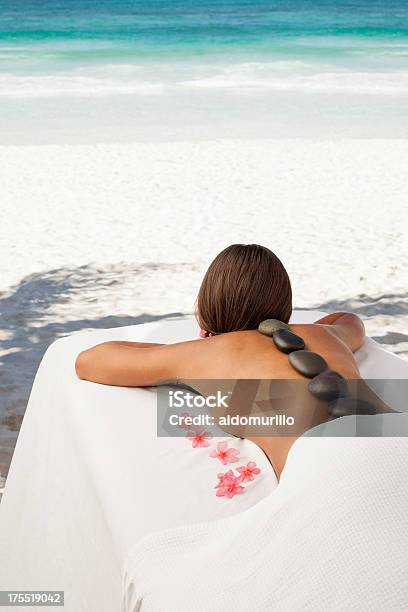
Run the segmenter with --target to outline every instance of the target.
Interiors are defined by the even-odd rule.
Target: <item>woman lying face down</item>
[[[251,439],[264,450],[279,478],[285,463],[288,452],[295,439],[305,431],[348,410],[343,398],[341,407],[328,412],[327,401],[306,391],[311,378],[315,388],[319,390],[319,373],[332,375],[340,385],[347,381],[362,380],[353,353],[362,345],[365,335],[364,325],[357,315],[341,312],[333,313],[312,324],[288,324],[292,311],[292,293],[290,279],[283,265],[276,255],[262,245],[230,245],[218,255],[208,268],[199,291],[197,303],[197,319],[201,329],[201,339],[167,345],[161,344],[129,342],[105,342],[79,354],[76,361],[76,371],[79,378],[101,384],[139,387],[156,385],[163,381],[205,381],[204,386],[221,379],[225,381],[256,380],[270,381],[270,388],[289,381],[303,381],[303,384],[291,384],[291,393],[295,394],[290,403],[299,424],[292,436],[287,429],[280,437],[277,429],[272,435],[243,435],[232,430],[228,432]],[[386,411],[387,407],[364,385],[363,398],[373,404],[376,411]],[[261,327],[262,333],[257,330],[261,323],[273,319]],[[205,395],[209,389],[197,389]]]

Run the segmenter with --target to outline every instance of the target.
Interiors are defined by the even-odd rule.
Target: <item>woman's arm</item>
[[[111,341],[97,345],[80,353],[76,359],[75,366],[77,376],[82,379],[109,385],[131,386],[134,380],[140,381],[140,376],[144,377],[143,385],[156,384],[150,381],[147,372],[152,363],[152,350],[166,345],[154,343],[149,343],[118,341]]]
[[[219,338],[211,338],[206,341],[196,340],[167,345],[134,343],[130,342],[106,342],[84,351],[78,355],[75,365],[77,376],[82,379],[102,384],[118,386],[156,386],[159,381],[183,378],[197,378],[197,372],[208,370],[208,362],[216,369],[222,365],[222,353],[214,357],[210,344],[215,342],[219,343]]]
[[[328,315],[317,321],[316,324],[325,325],[330,325],[332,330],[340,340],[342,340],[351,351],[354,352],[362,346],[365,338],[365,328],[361,319],[355,314],[343,312],[337,312]]]
[[[137,348],[148,348],[160,346],[164,345],[160,343],[144,343],[140,342],[120,341],[114,341],[115,344],[119,346],[131,346]]]

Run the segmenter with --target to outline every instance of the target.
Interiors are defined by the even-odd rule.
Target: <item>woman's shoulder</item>
[[[284,370],[291,371],[286,354],[277,349],[271,337],[264,335],[255,330],[247,331],[232,332],[218,337],[218,342],[213,344],[213,349],[222,351],[226,359],[249,369],[273,364],[273,369],[280,372]],[[342,331],[338,333],[334,326],[317,324],[291,324],[288,329],[303,339],[306,349],[320,354],[327,362],[330,368],[342,371],[345,375],[353,377],[358,376],[358,369],[351,346]]]

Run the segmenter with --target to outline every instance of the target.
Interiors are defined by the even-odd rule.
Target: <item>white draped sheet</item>
[[[57,341],[48,350],[38,370],[17,445],[0,509],[0,589],[5,590],[65,590],[65,610],[72,612],[113,612],[120,609],[123,594],[122,575],[143,539],[159,532],[194,523],[206,524],[236,515],[244,515],[273,493],[277,486],[276,478],[262,451],[250,441],[233,439],[233,446],[241,450],[240,464],[254,459],[263,471],[243,494],[231,500],[215,497],[213,488],[221,465],[208,457],[208,449],[193,449],[185,438],[156,438],[156,390],[106,387],[78,380],[75,375],[74,360],[79,351],[100,342],[115,339],[121,340],[171,342],[197,337],[197,325],[191,318],[77,334]],[[362,374],[367,377],[398,378],[408,377],[406,364],[368,339],[357,355]],[[295,321],[312,322],[323,313],[295,313]],[[130,597],[126,588],[130,610],[140,595]],[[181,612],[194,609],[187,606]]]
[[[398,437],[376,438],[324,438],[299,438],[292,447],[279,485],[254,507],[226,519],[185,526],[150,535],[136,545],[129,555],[125,568],[123,612],[270,612],[362,612],[401,612],[407,608],[408,538],[408,481],[407,438]],[[390,417],[407,431],[407,414]]]

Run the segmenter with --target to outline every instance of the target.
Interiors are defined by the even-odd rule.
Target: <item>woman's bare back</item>
[[[225,428],[227,433],[250,439],[262,449],[268,457],[279,479],[290,448],[299,435],[328,418],[325,403],[316,401],[307,391],[307,380],[289,364],[288,355],[278,350],[272,338],[252,330],[229,333],[199,341],[201,351],[206,354],[205,359],[199,363],[195,361],[185,367],[181,364],[176,366],[181,378],[188,381],[200,391],[214,390],[217,385],[216,380],[209,384],[208,379],[230,379],[234,380],[257,379],[276,381],[298,380],[304,383],[286,386],[288,415],[295,415],[296,420],[295,435],[289,435],[287,430],[281,436],[277,430],[273,435],[264,435],[262,428],[254,434],[241,434],[239,428]],[[360,374],[352,351],[332,326],[321,324],[292,324],[289,329],[305,340],[306,348],[319,354],[325,359],[330,369],[339,373],[347,379],[360,379]],[[240,410],[232,407],[232,413]],[[246,413],[248,406],[243,406]]]
[[[152,386],[168,380],[197,381],[216,381],[222,379],[302,380],[308,382],[288,363],[288,356],[277,349],[272,338],[263,335],[256,330],[248,330],[221,334],[208,338],[167,345],[143,344],[127,342],[110,342],[99,345],[80,354],[77,359],[76,365],[78,377],[104,384],[127,386]],[[353,353],[364,341],[364,326],[357,316],[346,313],[334,313],[313,324],[294,324],[290,326],[291,330],[303,338],[307,349],[320,354],[326,361],[329,367],[348,379],[359,379],[360,375]],[[295,436],[257,436],[251,439],[265,451],[279,477],[284,465],[289,448],[299,434],[299,430]],[[313,412],[317,421],[328,420],[323,403]],[[301,415],[307,414],[302,404]]]
[[[277,349],[272,339],[254,330],[234,332],[199,341],[200,349],[205,355],[205,359],[184,364],[180,362],[176,367],[179,378],[185,378],[187,371],[191,378],[228,378],[293,379],[303,379],[304,377],[295,371],[288,361],[288,356]],[[333,330],[332,326],[309,324],[292,324],[289,329],[303,338],[307,349],[319,353],[326,361],[330,369],[337,371],[346,378],[360,378],[359,370],[352,351]]]

